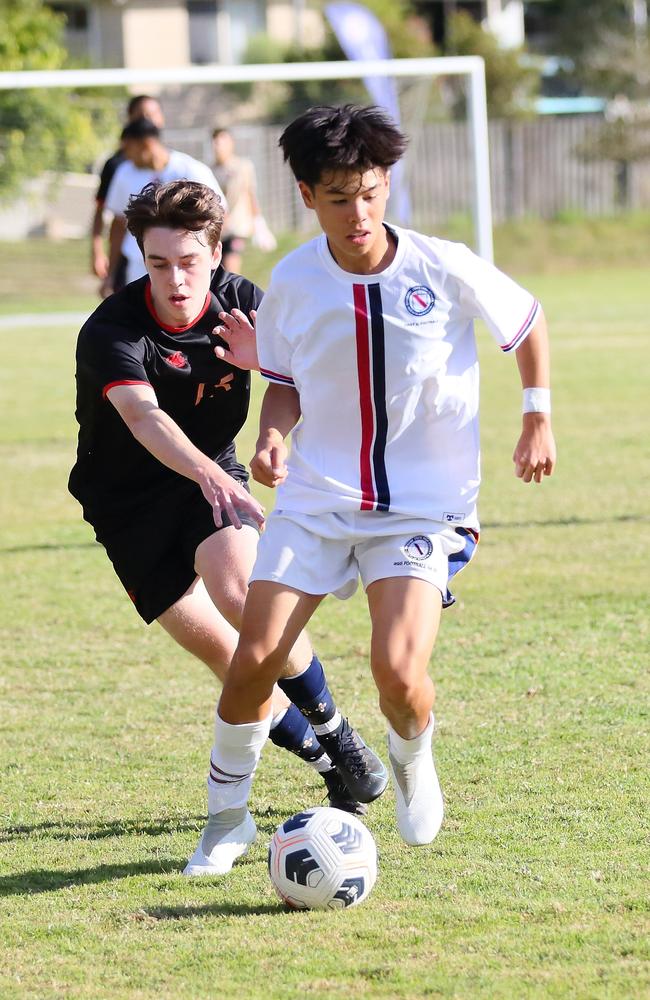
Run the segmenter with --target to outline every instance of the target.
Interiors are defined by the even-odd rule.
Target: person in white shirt
[[[213,171],[227,198],[229,209],[224,224],[222,243],[223,247],[223,267],[232,272],[241,273],[242,257],[248,240],[252,239],[253,245],[265,252],[270,252],[276,248],[277,242],[271,232],[261,211],[257,196],[257,179],[253,160],[236,155],[234,139],[230,131],[222,127],[216,127],[211,134],[215,160]]]
[[[94,275],[103,281],[108,275],[109,260],[104,248],[104,213],[105,201],[109,186],[117,168],[126,159],[121,145],[106,162],[101,170],[100,181],[96,196],[95,210],[91,227],[91,268]],[[139,94],[130,99],[127,106],[127,124],[141,117],[146,117],[162,130],[165,124],[163,111],[157,99],[147,94]],[[122,258],[122,266],[118,272],[117,286],[122,287],[124,283],[123,277],[126,261]]]
[[[219,808],[245,807],[257,759],[268,733],[271,690],[296,636],[328,593],[348,597],[362,577],[372,625],[370,664],[388,726],[389,763],[396,797],[398,830],[405,842],[418,846],[434,840],[443,819],[443,803],[432,754],[434,687],[427,671],[443,607],[453,602],[448,580],[470,560],[479,537],[476,504],[479,483],[478,370],[473,323],[482,317],[501,349],[515,354],[524,390],[522,430],[514,452],[515,473],[525,482],[539,482],[554,470],[555,448],[550,419],[548,335],[542,310],[532,295],[463,246],[385,224],[384,219],[390,187],[390,167],[401,157],[408,141],[382,109],[312,107],[286,128],[280,140],[306,206],[314,210],[324,234],[290,254],[276,267],[256,320],[259,369],[269,383],[262,406],[259,438],[251,467],[256,480],[278,489],[277,502],[260,543],[248,593],[238,647],[219,704],[215,754],[220,766],[240,777],[236,792],[224,786]],[[293,430],[291,457],[284,441]]]
[[[166,183],[170,181],[184,179],[205,184],[217,193],[226,208],[226,199],[211,169],[205,164],[182,152],[168,148],[162,141],[160,129],[149,119],[141,117],[129,123],[123,130],[121,136],[122,148],[126,159],[118,167],[112,179],[106,195],[105,207],[113,216],[109,238],[109,256],[108,273],[101,286],[100,293],[104,299],[115,290],[115,278],[122,254],[126,259],[126,284],[147,274],[142,254],[134,238],[127,230],[125,212],[131,196],[138,194],[148,183],[155,182]]]

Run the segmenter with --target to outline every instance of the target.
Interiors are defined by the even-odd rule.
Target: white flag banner
[[[365,5],[344,1],[326,4],[325,13],[344,54],[351,61],[388,59],[392,57],[390,45],[385,29],[376,16]],[[395,79],[386,76],[363,77],[364,84],[375,104],[387,110],[399,126],[400,113]],[[401,223],[406,225],[410,222],[411,210],[403,163],[398,161],[391,170],[391,214]]]

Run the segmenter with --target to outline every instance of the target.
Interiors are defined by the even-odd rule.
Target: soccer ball
[[[277,829],[269,846],[268,863],[270,878],[280,898],[290,907],[296,909],[338,909],[358,904],[368,896],[376,880],[377,872],[377,855],[375,843],[370,832],[357,817],[341,810],[327,807],[318,807],[301,812],[284,821]]]

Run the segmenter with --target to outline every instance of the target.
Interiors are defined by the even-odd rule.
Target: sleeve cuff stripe
[[[539,309],[539,303],[536,299],[524,323],[510,343],[501,346],[502,351],[508,352],[517,347],[525,338],[536,321]]]
[[[127,379],[123,380],[118,380],[107,384],[102,391],[102,396],[105,400],[107,393],[114,387],[126,385],[148,385],[152,384],[144,380],[130,380]]]
[[[283,385],[294,386],[294,380],[290,377],[264,368],[260,368],[260,374],[266,379]]]

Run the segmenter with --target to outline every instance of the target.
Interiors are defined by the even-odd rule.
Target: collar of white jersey
[[[335,260],[330,251],[327,238],[324,234],[317,238],[317,249],[322,262],[328,271],[336,278],[347,283],[352,281],[356,284],[374,284],[380,279],[390,277],[401,267],[406,251],[407,235],[406,231],[398,227],[384,223],[386,230],[395,238],[397,245],[395,255],[389,266],[380,272],[372,274],[359,274],[342,269]]]

